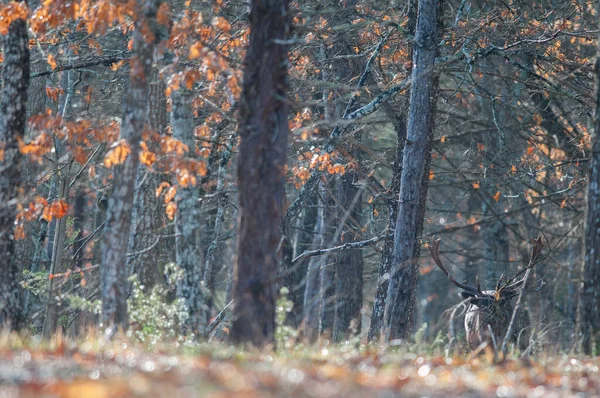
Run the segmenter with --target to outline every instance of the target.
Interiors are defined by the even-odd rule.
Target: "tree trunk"
[[[383,246],[379,264],[378,278],[376,294],[373,305],[368,335],[368,339],[371,343],[381,338],[381,332],[383,325],[385,305],[388,292],[390,271],[393,261],[393,254],[394,244],[392,239],[386,239]],[[389,217],[387,230],[391,232],[395,229],[398,212],[398,199],[400,191],[400,186],[402,167],[403,151],[406,139],[406,125],[404,117],[398,117],[394,124],[397,136],[397,142],[396,153],[392,171],[392,179],[389,190],[389,196],[387,203]]]
[[[387,201],[388,213],[388,226],[387,230],[390,232],[395,230],[398,212],[398,201],[400,193],[400,187],[403,159],[403,153],[407,135],[407,128],[406,111],[403,107],[393,106],[389,103],[386,107],[387,112],[394,126],[396,132],[397,142],[396,151],[392,168],[392,178],[389,189]],[[382,250],[379,265],[377,287],[370,321],[370,325],[368,333],[368,341],[373,342],[381,338],[381,332],[384,326],[384,315],[389,283],[390,272],[393,261],[394,242],[390,239],[385,239]],[[408,0],[407,9],[408,22],[406,28],[408,32],[414,35],[417,17],[418,0]],[[413,50],[411,45],[409,54],[412,56]],[[412,73],[412,66],[408,69],[408,73]]]
[[[198,201],[200,189],[198,185],[191,185],[187,187],[179,187],[176,195],[177,211],[175,220],[176,228],[176,262],[183,272],[183,278],[177,286],[177,295],[185,300],[188,308],[189,316],[185,327],[197,335],[202,335],[206,326],[206,319],[203,314],[205,305],[202,291],[203,257],[201,248],[199,244],[199,238],[202,226],[202,221],[200,211],[200,205]],[[189,147],[189,156],[193,157],[195,152],[194,129],[192,102],[192,96],[190,91],[182,88],[172,93],[172,128],[174,137],[178,139]]]
[[[426,174],[428,166],[430,135],[432,124],[432,109],[437,87],[434,87],[434,63],[438,48],[437,29],[438,6],[441,10],[441,0],[420,0],[419,4],[414,49],[412,79],[406,144],[404,149],[398,215],[394,237],[394,251],[388,291],[388,299],[385,312],[386,341],[408,337],[412,329],[417,283],[419,234],[422,227],[426,194]]]
[[[3,84],[0,114],[0,180],[0,254],[0,268],[2,272],[0,276],[0,326],[9,326],[13,329],[19,329],[24,326],[24,322],[21,302],[20,271],[19,264],[15,255],[15,238],[13,230],[15,218],[17,213],[18,192],[22,182],[22,162],[23,158],[18,149],[18,140],[24,138],[26,122],[26,115],[27,93],[30,75],[27,24],[25,19],[16,19],[10,24],[7,35],[4,39],[4,57]]]
[[[363,265],[362,248],[340,251],[336,256],[335,273],[336,271],[333,335],[333,341],[342,341],[361,332],[362,318],[361,312],[363,301]],[[349,171],[338,180],[338,187],[337,191],[339,227],[344,231],[336,244],[350,243],[359,240],[361,225],[362,188],[355,185],[357,174],[353,171]]]
[[[322,309],[325,305],[323,296],[322,285],[322,270],[327,266],[329,255],[323,255],[309,258],[303,304],[303,314],[304,334],[307,340],[311,342],[316,341],[319,335],[320,322]],[[321,199],[318,203],[316,231],[312,246],[316,248],[325,248],[333,242],[332,219],[332,212],[330,208],[331,203],[330,196],[325,190],[321,189]],[[319,184],[322,188],[323,183]]]
[[[597,354],[600,335],[600,317],[598,311],[600,307],[600,137],[600,43],[595,65],[596,83],[596,99],[594,119],[594,126],[591,145],[592,145],[589,164],[586,223],[585,228],[584,262],[582,271],[583,283],[580,299],[580,327],[582,335],[582,348],[585,353],[591,355]],[[597,3],[597,12],[600,12],[600,5]]]
[[[139,2],[133,45],[133,51],[130,63],[130,87],[125,103],[123,123],[121,127],[121,138],[126,140],[130,152],[122,165],[118,166],[114,173],[114,188],[108,203],[102,246],[101,278],[102,316],[104,326],[116,326],[127,327],[127,309],[126,300],[127,274],[126,269],[128,240],[130,232],[135,185],[139,162],[139,145],[147,118],[147,104],[154,49],[160,36],[157,28],[156,17],[161,0],[147,0],[142,11]],[[155,37],[147,37],[148,33]]]
[[[318,211],[317,206],[318,203],[315,196],[311,196],[307,201],[308,203],[305,209],[295,238],[294,251],[294,258],[300,255],[305,251],[311,249],[314,238],[315,229],[317,222]],[[294,293],[293,298],[294,305],[293,312],[295,319],[295,324],[300,325],[304,316],[304,305],[305,293],[308,281],[309,260],[303,260],[298,264],[294,264],[293,279],[293,284],[289,289]]]
[[[162,176],[140,163],[138,170],[132,220],[132,226],[129,241],[129,253],[137,253],[128,257],[128,271],[138,275],[140,281],[146,289],[150,289],[164,280],[163,273],[161,265],[169,261],[164,258],[161,252],[161,239],[159,235],[167,232],[163,229],[165,214],[160,199],[156,197],[155,192],[162,180]],[[148,126],[152,132],[164,135],[167,125],[165,85],[158,73],[158,66],[153,66],[149,86],[148,109]],[[154,141],[148,139],[146,143],[151,151],[155,152]],[[188,145],[193,150],[193,145]]]
[[[238,182],[240,198],[240,221],[238,243],[237,271],[234,289],[234,319],[231,334],[233,341],[263,346],[273,342],[275,325],[276,276],[279,257],[278,252],[282,237],[281,228],[284,193],[286,157],[288,130],[288,107],[285,101],[287,89],[287,45],[281,42],[287,40],[290,27],[290,19],[288,13],[288,0],[252,0],[250,14],[250,40],[244,63],[245,68],[238,129],[241,138],[238,168]]]

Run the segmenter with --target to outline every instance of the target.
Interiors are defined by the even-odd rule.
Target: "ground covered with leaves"
[[[452,396],[475,397],[491,396],[506,397],[531,397],[600,396],[600,360],[566,355],[539,355],[535,358],[498,360],[490,353],[474,357],[464,354],[445,355],[441,353],[424,355],[419,353],[419,347],[384,349],[351,344],[310,349],[299,346],[276,353],[271,350],[247,351],[221,344],[180,347],[173,345],[148,349],[124,339],[114,339],[110,342],[90,337],[83,341],[73,342],[60,338],[47,342],[31,339],[24,340],[13,334],[3,336],[0,342],[0,397],[126,397],[132,396],[155,397],[269,397],[273,396],[300,397],[389,397],[401,395],[411,397],[448,397]]]

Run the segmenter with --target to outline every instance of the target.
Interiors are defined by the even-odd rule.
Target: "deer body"
[[[463,291],[462,297],[469,300],[465,314],[464,326],[468,343],[471,350],[475,350],[485,343],[492,347],[497,346],[506,334],[513,310],[510,300],[506,300],[494,301],[494,295],[495,291],[491,290],[482,291],[484,298],[470,296]]]
[[[475,287],[457,281],[443,264],[439,256],[439,248],[440,240],[438,239],[430,245],[429,250],[435,263],[446,275],[452,283],[463,290],[461,294],[467,306],[464,325],[468,343],[471,350],[476,350],[485,343],[497,349],[508,332],[514,311],[511,301],[518,295],[518,289],[525,283],[525,278],[515,281],[517,275],[503,283],[503,277],[497,282],[495,290],[482,290],[478,279]],[[532,268],[541,251],[542,245],[541,237],[533,241],[534,245],[529,264],[526,269]],[[519,333],[515,333],[511,337],[513,341]]]

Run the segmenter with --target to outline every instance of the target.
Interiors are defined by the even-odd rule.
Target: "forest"
[[[0,104],[0,397],[235,396],[363,397],[368,396],[596,396],[600,384],[600,0],[3,0],[0,4]]]

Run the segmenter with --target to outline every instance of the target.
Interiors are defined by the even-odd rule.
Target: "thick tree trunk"
[[[434,63],[438,48],[437,30],[438,0],[420,0],[419,5],[414,48],[412,80],[406,143],[404,150],[398,213],[394,241],[393,265],[391,270],[385,314],[386,340],[406,338],[412,331],[417,282],[419,233],[422,228],[426,195],[426,182],[424,185],[424,177],[428,168],[428,150],[430,138],[433,101],[437,87],[434,87]]]
[[[21,304],[20,269],[15,253],[14,223],[17,212],[18,192],[22,182],[22,157],[18,148],[18,140],[24,138],[26,122],[26,107],[30,73],[27,25],[26,21],[22,19],[16,19],[10,24],[7,35],[4,39],[4,68],[3,72],[4,82],[2,93],[0,115],[0,181],[0,264],[0,325],[14,329],[19,329],[24,326],[23,309]]]
[[[143,8],[138,3],[138,9],[132,56],[130,63],[130,84],[125,103],[125,109],[121,133],[121,138],[126,140],[130,152],[124,162],[114,173],[115,178],[113,191],[108,203],[102,246],[101,278],[102,316],[104,326],[116,325],[126,328],[128,320],[126,299],[127,275],[126,269],[128,241],[130,231],[135,185],[139,162],[139,145],[147,118],[147,104],[154,49],[160,36],[157,27],[156,16],[161,0],[147,0]]]
[[[164,227],[165,212],[160,200],[154,193],[162,180],[162,176],[140,163],[138,170],[132,220],[132,226],[129,241],[129,253],[134,254],[128,257],[128,271],[136,274],[146,289],[150,289],[164,280],[162,265],[168,261],[168,256],[161,252],[162,248],[160,234],[166,234]],[[158,67],[154,65],[149,84],[148,111],[148,126],[150,130],[161,135],[165,134],[167,123],[165,85],[158,73]],[[153,139],[146,142],[151,151],[155,151]]]
[[[238,167],[238,182],[240,198],[240,219],[236,278],[234,284],[234,316],[231,338],[238,343],[250,343],[260,347],[273,342],[275,325],[275,305],[278,263],[279,257],[278,252],[282,237],[281,225],[285,178],[286,155],[288,132],[288,107],[285,99],[287,92],[287,45],[283,43],[288,37],[290,26],[288,11],[288,0],[252,0],[250,14],[250,40],[244,63],[245,68],[239,120],[240,152]]]
[[[191,185],[187,187],[179,187],[176,195],[177,210],[175,222],[176,226],[176,262],[183,272],[183,278],[177,286],[177,295],[185,300],[189,311],[189,317],[185,326],[192,332],[197,335],[204,333],[207,319],[204,315],[205,304],[202,290],[203,256],[199,241],[202,225],[200,210],[199,197],[200,189],[198,185]],[[195,152],[194,129],[192,102],[192,93],[182,88],[172,93],[172,128],[174,137],[178,139],[189,147],[189,156],[193,157]]]
[[[600,136],[600,43],[595,65],[596,81],[596,102],[589,168],[586,221],[585,228],[584,262],[582,271],[583,283],[580,299],[580,326],[582,337],[582,349],[587,354],[597,354],[600,340],[600,317],[598,309],[600,308]],[[600,5],[597,5],[597,12],[600,12]]]

